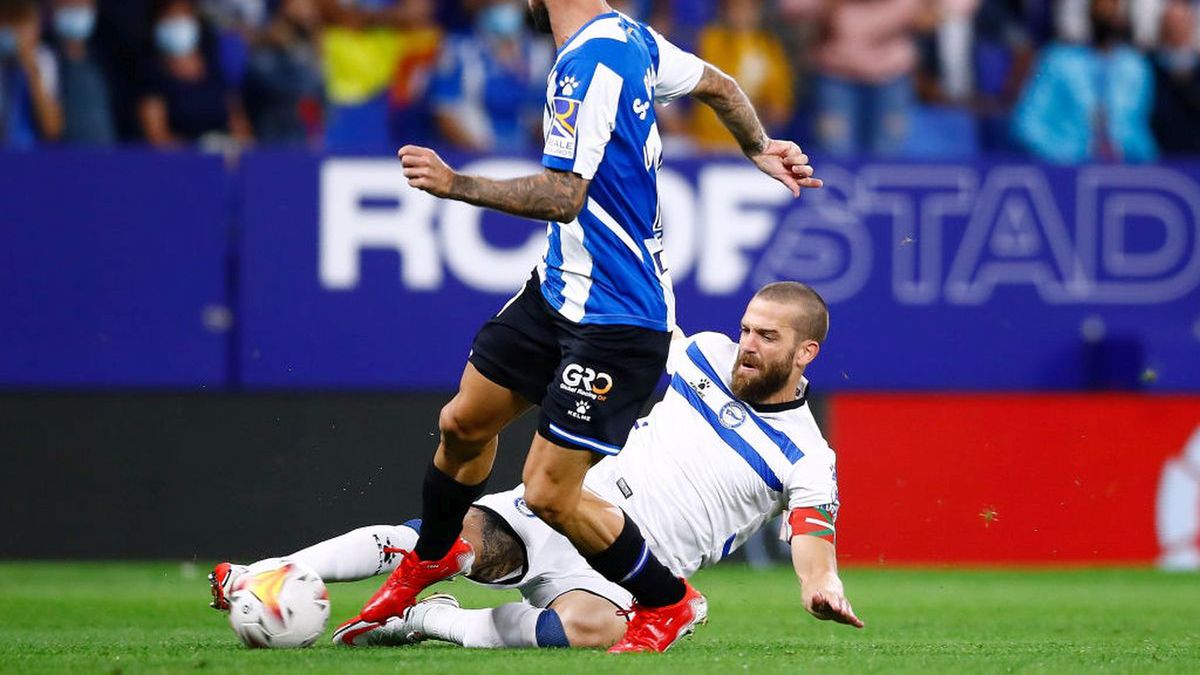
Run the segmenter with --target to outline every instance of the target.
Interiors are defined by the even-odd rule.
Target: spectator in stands
[[[396,101],[408,111],[421,110],[425,92],[427,66],[435,59],[442,34],[434,22],[434,3],[430,0],[319,0],[325,27],[323,43],[326,93],[329,101],[325,139],[327,147],[335,150],[358,149],[382,150],[393,144],[390,120]],[[426,115],[412,115],[411,121],[418,124]]]
[[[699,37],[697,55],[735,78],[752,101],[768,131],[774,134],[780,132],[792,117],[794,99],[792,73],[782,45],[777,37],[763,27],[763,0],[721,0],[719,19],[702,30]],[[739,151],[737,144],[708,106],[695,106],[692,117],[692,134],[699,148],[713,150]]]
[[[981,0],[929,0],[920,16],[918,46],[921,58],[916,76],[917,90],[923,101],[941,104],[965,105],[971,102],[975,90],[974,53],[974,17],[979,10]]]
[[[922,0],[823,0],[817,12],[821,35],[813,57],[817,69],[813,93],[816,110],[816,136],[827,153],[841,158],[867,153],[883,157],[897,155],[905,143],[914,98],[913,75],[916,64],[915,32],[922,8]]]
[[[1192,8],[1186,0],[1169,0],[1162,16],[1160,43],[1152,58],[1155,78],[1155,101],[1152,124],[1156,140],[1164,154],[1183,154],[1200,155],[1200,55],[1195,38],[1196,24]]]
[[[256,43],[260,32],[266,25],[268,13],[267,0],[198,0],[200,14],[212,27],[215,34],[215,50],[226,84],[232,88],[239,88],[243,86],[251,55],[251,46]],[[273,0],[272,5],[279,5],[278,0]]]
[[[322,94],[322,76],[316,41],[320,23],[315,0],[282,0],[275,15],[259,36],[253,49],[244,86],[245,103],[257,140],[265,144],[303,144],[312,136],[319,126]]]
[[[526,8],[515,0],[492,0],[476,14],[474,33],[450,37],[444,43],[430,91],[436,125],[443,140],[462,150],[518,153],[532,151],[539,136],[541,103],[545,94],[545,73],[552,67],[543,42],[529,39],[525,26]]]
[[[1149,122],[1153,97],[1153,75],[1147,59],[1129,44],[1127,22],[1122,12],[1120,0],[1092,0],[1090,7],[1091,43],[1084,45],[1054,43],[1043,51],[1014,113],[1014,135],[1029,151],[1045,160],[1063,163],[1103,160],[1150,161],[1157,153]]]
[[[117,135],[109,84],[105,73],[91,47],[90,40],[94,30],[96,18],[95,0],[54,0],[52,14],[55,37],[55,54],[64,119],[63,141],[73,145],[107,146],[115,143]]]
[[[57,93],[58,89],[57,66],[52,52],[41,45],[41,25],[36,0],[0,0],[0,147],[29,148],[41,141],[54,141],[62,135],[63,116]]]
[[[239,98],[226,83],[210,44],[205,44],[206,32],[192,0],[159,0],[154,16],[153,36],[156,52],[149,64],[139,107],[143,133],[148,142],[159,147],[198,141],[221,143],[230,138],[239,142],[247,142],[251,137],[250,127],[243,112]]]

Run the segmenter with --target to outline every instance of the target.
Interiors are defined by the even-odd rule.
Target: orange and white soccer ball
[[[302,563],[285,559],[270,559],[252,565],[236,579],[229,595],[230,608],[229,617],[233,629],[243,643],[252,648],[294,648],[307,647],[317,640],[325,630],[330,614],[330,604],[327,588],[317,573]]]

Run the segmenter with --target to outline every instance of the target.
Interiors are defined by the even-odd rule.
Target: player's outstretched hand
[[[789,141],[769,140],[761,153],[748,157],[763,172],[782,183],[791,191],[794,197],[798,198],[802,188],[819,188],[824,184],[820,179],[813,177],[814,170],[809,164],[809,159],[796,143]]]
[[[826,590],[804,594],[804,605],[806,610],[816,618],[822,620],[829,620],[863,629],[865,623],[857,617],[849,601],[842,594]]]
[[[398,150],[398,156],[402,164],[404,174],[410,186],[424,191],[438,197],[449,196],[455,173],[432,149],[407,144]]]

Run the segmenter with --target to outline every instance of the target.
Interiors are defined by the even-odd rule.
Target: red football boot
[[[707,619],[707,602],[703,595],[684,580],[686,591],[684,597],[676,603],[663,607],[645,607],[635,602],[632,609],[633,618],[628,627],[624,638],[607,651],[611,653],[646,652],[665,652],[680,639],[693,632],[696,626],[705,623]]]
[[[460,537],[442,559],[434,561],[421,560],[414,551],[405,552],[399,565],[384,584],[367,603],[357,616],[343,623],[334,633],[333,642],[351,647],[358,636],[383,626],[389,618],[402,616],[407,609],[415,604],[417,596],[424,589],[438,582],[460,575],[469,573],[474,560],[474,553],[470,544]]]
[[[212,595],[212,600],[210,607],[223,611],[228,611],[230,607],[228,595],[237,576],[241,575],[247,568],[243,565],[237,565],[227,562],[222,562],[217,564],[208,576],[210,583],[210,591]]]

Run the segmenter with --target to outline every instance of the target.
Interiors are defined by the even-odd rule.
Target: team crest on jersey
[[[729,429],[735,429],[743,424],[747,418],[747,413],[745,408],[739,403],[734,401],[730,401],[723,406],[719,412],[719,420],[722,425]]]
[[[577,128],[577,119],[581,101],[572,98],[557,96],[551,99],[551,113],[550,128],[546,138],[544,153],[551,156],[569,159],[574,158],[575,152]]]
[[[535,518],[536,516],[527,505],[523,497],[519,497],[514,500],[514,506],[519,513],[529,518]]]

